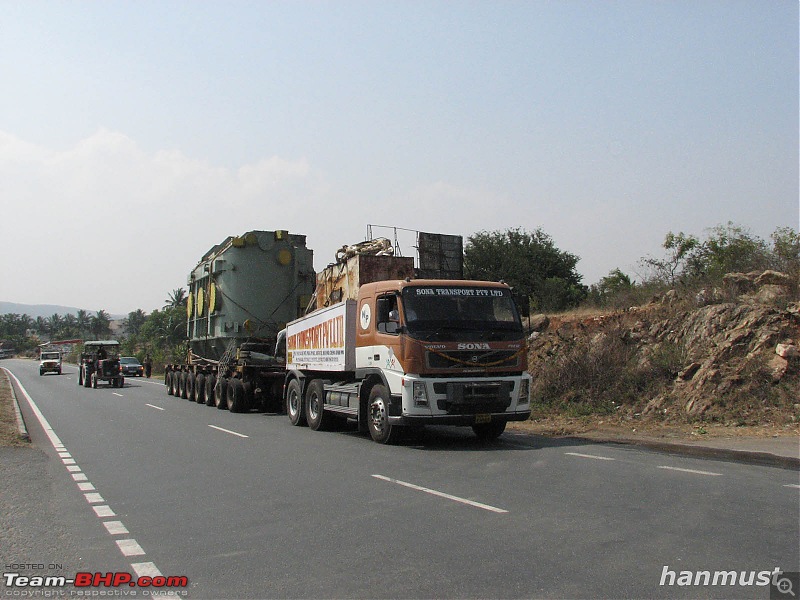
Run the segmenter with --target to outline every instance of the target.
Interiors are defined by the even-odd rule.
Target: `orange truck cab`
[[[478,437],[491,440],[502,434],[507,422],[530,418],[529,390],[530,386],[524,330],[510,288],[503,283],[478,281],[411,279],[369,282],[359,287],[357,298],[319,309],[288,324],[284,334],[287,375],[284,390],[287,412],[293,424],[323,429],[335,418],[355,419],[379,443],[397,442],[404,428],[427,425],[471,426]]]

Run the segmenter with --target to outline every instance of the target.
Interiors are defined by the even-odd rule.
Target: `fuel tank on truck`
[[[250,351],[271,354],[278,333],[288,323],[304,313],[315,289],[316,281],[313,265],[313,251],[306,247],[306,236],[291,234],[287,231],[264,231],[254,230],[239,236],[230,237],[208,251],[190,274],[188,279],[189,293],[187,308],[189,342],[192,353],[203,358],[219,360],[233,339],[237,347],[246,342]]]

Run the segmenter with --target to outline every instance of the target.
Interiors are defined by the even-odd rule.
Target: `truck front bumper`
[[[493,422],[506,421],[504,422],[519,421],[524,421],[529,419],[531,414],[530,410],[511,413],[493,413],[486,415],[477,415],[473,414],[465,415],[420,415],[388,416],[389,423],[393,425],[404,426],[439,425],[466,426],[486,422],[487,417]]]

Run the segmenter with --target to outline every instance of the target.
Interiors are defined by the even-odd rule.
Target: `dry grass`
[[[29,442],[20,435],[17,422],[10,381],[5,370],[0,370],[0,447],[19,447],[29,445]]]

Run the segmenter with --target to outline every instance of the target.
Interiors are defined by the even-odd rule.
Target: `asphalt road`
[[[33,361],[11,360],[3,362],[25,388],[16,390],[33,442],[44,454],[34,468],[52,480],[46,489],[59,500],[50,503],[48,517],[65,541],[46,556],[24,556],[25,545],[17,543],[13,557],[0,548],[3,562],[63,563],[93,572],[126,571],[140,575],[187,576],[189,598],[670,598],[679,597],[770,598],[769,587],[755,585],[678,585],[683,571],[735,571],[745,584],[752,572],[800,570],[800,484],[797,471],[669,455],[630,447],[571,442],[507,433],[496,443],[479,443],[468,429],[436,428],[399,446],[381,446],[352,430],[317,432],[291,426],[286,416],[260,413],[232,414],[169,396],[158,381],[127,378],[124,389],[78,387],[76,366],[65,366],[63,375],[40,376]],[[50,430],[44,429],[24,393],[32,399]]]

